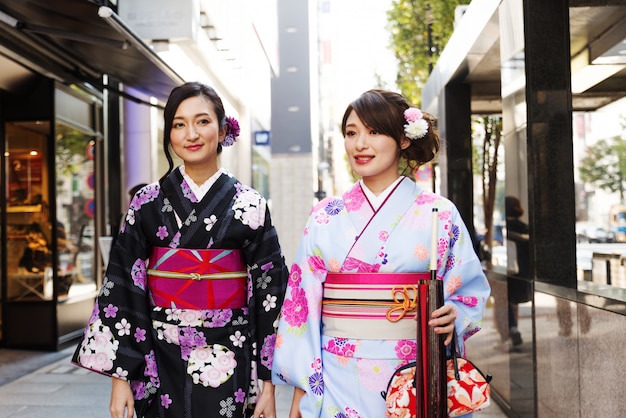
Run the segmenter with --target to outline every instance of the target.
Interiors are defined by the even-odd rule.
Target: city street
[[[18,417],[23,418],[109,418],[108,408],[110,385],[109,379],[75,366],[69,362],[73,346],[58,353],[47,353],[41,355],[49,358],[62,356],[62,358],[28,373],[14,380],[7,379],[6,373],[13,367],[13,373],[19,373],[19,359],[8,364],[0,360],[0,377],[0,383],[7,382],[0,387],[0,418]],[[291,399],[291,389],[286,386],[277,386],[277,418],[287,418]],[[473,416],[479,418],[501,418],[506,416],[494,402],[490,408]],[[21,352],[14,350],[0,350],[0,359],[8,353],[14,356]],[[30,364],[38,359],[31,352],[23,351]]]

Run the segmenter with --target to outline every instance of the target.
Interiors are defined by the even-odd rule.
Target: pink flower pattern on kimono
[[[329,216],[327,213],[323,212],[319,212],[315,215],[315,219],[316,223],[321,224],[327,224],[329,221]]]
[[[376,263],[372,264],[367,263],[352,257],[347,257],[342,268],[342,271],[371,272],[378,272],[380,269],[380,264]]]
[[[360,187],[357,189],[356,187],[351,189],[351,190],[344,194],[344,202],[345,208],[349,211],[355,211],[359,210],[366,200],[365,196],[360,189]]]
[[[423,192],[418,195],[416,202],[419,205],[427,205],[435,203],[438,200],[442,198],[431,192]]]
[[[312,214],[319,211],[322,208],[326,206],[329,199],[328,198],[320,201],[312,207],[312,208],[309,214],[311,215]]]
[[[297,287],[300,285],[302,278],[302,271],[299,266],[300,265],[294,264],[292,267],[289,277],[288,285],[292,287]]]
[[[324,349],[329,352],[335,354],[339,356],[349,357],[353,357],[356,350],[356,344],[349,344],[350,339],[336,337],[329,340]]]
[[[398,359],[402,360],[402,364],[406,364],[415,359],[417,354],[416,347],[416,341],[408,340],[399,340],[396,345],[395,349]]]
[[[357,410],[346,407],[345,410],[345,418],[361,418],[361,416],[358,412]]]
[[[461,295],[457,295],[452,298],[456,300],[457,300],[465,305],[469,307],[474,307],[478,304],[478,300],[475,296]]]
[[[283,305],[282,312],[283,317],[288,324],[293,327],[300,327],[305,322],[308,315],[308,307],[306,297],[306,293],[304,289],[294,288],[291,291],[291,299],[286,298]]]
[[[309,266],[313,272],[325,272],[326,270],[325,264],[323,259],[319,256],[311,256],[308,261]]]
[[[357,366],[359,379],[363,386],[370,390],[378,394],[386,390],[387,382],[387,376],[391,375],[394,369],[391,366],[387,360],[357,358]]]

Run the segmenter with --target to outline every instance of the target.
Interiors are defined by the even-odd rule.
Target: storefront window
[[[51,300],[54,293],[54,265],[56,269],[57,296],[61,299],[95,290],[94,245],[94,171],[93,156],[94,142],[91,136],[60,123],[56,125],[55,166],[56,179],[53,199],[49,194],[49,187],[51,171],[48,166],[48,137],[50,133],[49,122],[15,122],[6,124],[6,142],[5,146],[7,219],[7,300],[14,301],[39,300]],[[50,207],[56,201],[57,220],[53,222]],[[53,263],[55,252],[58,259]]]
[[[95,291],[95,267],[94,263],[96,239],[94,224],[95,212],[94,189],[95,184],[94,169],[94,151],[95,143],[92,136],[57,121],[55,148],[56,181],[57,243],[59,262],[59,297],[88,293]]]
[[[6,123],[5,162],[6,166],[7,236],[7,300],[17,301],[24,300],[47,300],[52,298],[52,240],[47,182],[48,170],[46,160],[49,122],[34,121]]]

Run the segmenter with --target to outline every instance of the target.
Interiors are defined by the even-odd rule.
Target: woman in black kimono
[[[240,183],[226,170],[219,167],[218,156],[224,146],[232,145],[239,133],[238,121],[225,115],[222,101],[213,89],[200,83],[187,83],[172,90],[165,108],[164,147],[170,168],[159,181],[144,187],[134,196],[117,240],[112,248],[105,278],[83,338],[73,358],[75,364],[112,377],[111,417],[123,418],[125,411],[138,417],[275,417],[274,388],[270,380],[277,317],[282,304],[288,273],[265,200],[258,192]],[[174,169],[170,149],[185,163]]]

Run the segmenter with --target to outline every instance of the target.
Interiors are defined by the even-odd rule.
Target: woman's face
[[[184,161],[186,171],[193,170],[206,170],[213,173],[218,170],[217,155],[218,142],[224,141],[225,130],[220,128],[218,120],[211,101],[201,96],[193,96],[181,102],[175,113],[170,134],[170,140],[173,151]]]
[[[399,177],[398,166],[400,155],[400,148],[392,137],[382,134],[364,125],[353,109],[346,122],[344,146],[351,166],[354,172],[363,178],[364,183],[375,193],[379,193]],[[410,143],[406,139],[406,147]]]

